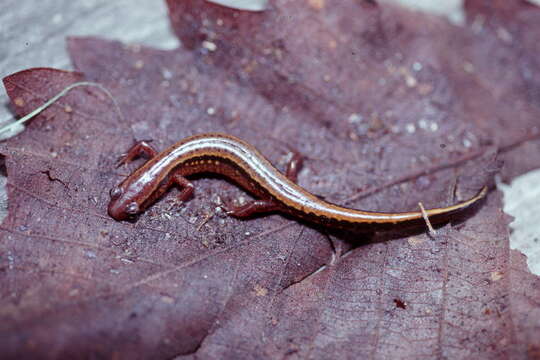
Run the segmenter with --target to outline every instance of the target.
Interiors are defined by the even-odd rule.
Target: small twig
[[[437,234],[435,229],[433,228],[428,216],[428,215],[421,201],[418,204],[421,210],[422,215],[428,228],[429,234],[431,237],[435,237],[436,235]]]
[[[64,96],[71,90],[76,87],[83,86],[90,86],[97,87],[101,90],[110,98],[113,103],[118,114],[122,121],[125,122],[121,111],[115,99],[111,93],[102,85],[98,83],[92,82],[82,81],[84,82],[77,82],[70,85],[63,89],[63,90],[40,106],[28,114],[24,116],[18,120],[0,128],[0,135],[11,130],[16,127],[21,125],[31,119],[37,115]]]
[[[197,227],[197,231],[200,231],[203,226],[214,216],[214,212],[210,212],[206,214],[203,220]]]

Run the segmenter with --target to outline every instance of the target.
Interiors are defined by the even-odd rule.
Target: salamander
[[[179,200],[185,201],[193,195],[194,185],[185,177],[201,173],[214,173],[224,176],[254,195],[257,199],[240,206],[230,206],[226,209],[228,214],[242,219],[258,213],[278,211],[319,225],[348,229],[355,229],[369,226],[406,224],[423,221],[422,211],[402,212],[374,212],[347,208],[323,200],[296,184],[297,173],[302,163],[301,155],[294,153],[285,174],[276,169],[255,147],[234,136],[218,133],[208,133],[193,136],[183,139],[160,153],[153,149],[146,140],[138,142],[120,159],[120,164],[127,164],[139,156],[145,156],[150,159],[110,192],[111,199],[108,208],[109,215],[116,220],[124,220],[132,218],[146,209],[168,190],[172,186],[176,185],[180,187]],[[435,222],[447,220],[449,215],[463,210],[478,202],[487,194],[487,188],[483,187],[474,197],[451,206],[425,210],[425,215]]]

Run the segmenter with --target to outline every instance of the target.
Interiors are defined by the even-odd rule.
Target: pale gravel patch
[[[7,183],[7,177],[3,176],[0,176],[0,223],[2,222],[7,215],[7,211],[8,201],[6,185]]]
[[[262,11],[266,9],[268,4],[268,0],[207,0],[207,1],[225,6],[238,9],[252,11]]]
[[[540,169],[536,169],[514,179],[510,185],[504,184],[499,181],[497,185],[498,189],[502,191],[504,195],[504,211],[515,218],[510,224],[511,231],[510,240],[510,248],[518,250],[527,256],[527,265],[532,273],[540,276],[540,219],[538,215],[540,212]]]
[[[382,2],[395,3],[411,9],[420,11],[440,16],[447,17],[450,22],[456,25],[463,25],[465,22],[465,15],[463,7],[463,0],[446,0],[442,1],[438,0],[379,0]]]

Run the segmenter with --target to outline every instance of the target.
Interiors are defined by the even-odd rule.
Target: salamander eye
[[[137,203],[136,202],[132,202],[126,207],[125,211],[127,214],[134,215],[138,213],[139,211],[139,207]]]
[[[112,199],[116,199],[120,197],[123,191],[122,190],[120,187],[115,187],[110,190],[110,196]]]

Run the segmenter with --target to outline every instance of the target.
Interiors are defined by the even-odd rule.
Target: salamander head
[[[118,186],[111,189],[110,194],[111,199],[108,205],[108,212],[111,217],[119,221],[128,219],[132,219],[143,210],[141,205],[138,201],[137,191],[133,191],[129,185],[123,183]]]

